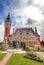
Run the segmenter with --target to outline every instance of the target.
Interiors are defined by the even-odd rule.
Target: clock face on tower
[[[5,24],[5,28],[10,28],[11,27],[11,23],[10,22],[6,22]]]

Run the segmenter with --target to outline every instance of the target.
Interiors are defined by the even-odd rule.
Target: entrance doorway
[[[18,47],[18,42],[14,40],[13,43],[13,47],[17,49]]]
[[[20,48],[21,47],[24,51],[26,49],[26,45],[25,42],[21,42]]]

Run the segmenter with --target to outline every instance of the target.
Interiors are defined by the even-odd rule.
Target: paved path
[[[26,51],[19,49],[9,49],[6,51],[1,51],[0,53],[12,53],[16,54],[17,52],[17,54],[26,53]]]
[[[16,54],[26,53],[26,51],[19,49],[8,49],[7,51],[8,53],[11,52],[15,54],[18,53]]]
[[[8,61],[12,54],[13,53],[7,53],[7,54],[2,60],[0,63],[0,65],[6,65],[7,61]]]

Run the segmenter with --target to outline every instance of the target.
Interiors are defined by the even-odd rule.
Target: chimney
[[[13,35],[14,33],[14,27],[13,29]]]
[[[37,28],[35,26],[35,33],[37,33]]]

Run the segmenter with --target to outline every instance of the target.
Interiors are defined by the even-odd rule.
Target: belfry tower
[[[8,43],[9,45],[9,38],[11,26],[11,23],[10,14],[8,14],[7,18],[6,18],[4,26],[5,26],[4,37],[4,43]]]

